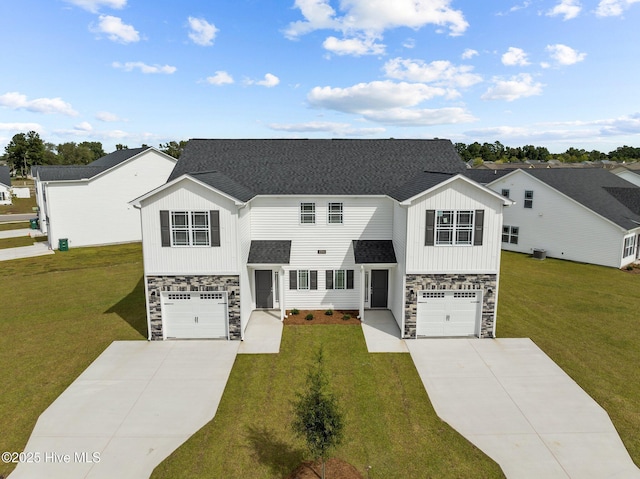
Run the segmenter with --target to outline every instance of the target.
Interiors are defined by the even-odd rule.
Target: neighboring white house
[[[69,247],[109,244],[138,241],[142,239],[141,234],[139,212],[129,204],[130,200],[166,182],[177,160],[151,147],[134,149],[118,150],[87,165],[39,166],[33,169],[35,176],[36,197],[39,210],[39,221],[42,232],[47,234],[50,246],[56,250],[61,239],[66,239]]]
[[[240,340],[253,309],[278,309],[282,319],[288,309],[357,309],[362,319],[370,308],[390,309],[406,339],[418,336],[494,336],[500,264],[500,239],[503,207],[512,202],[460,174],[466,169],[449,140],[190,140],[167,183],[130,202],[141,210],[149,339],[223,337]]]
[[[607,170],[598,168],[582,169],[554,169],[532,170],[517,169],[498,177],[470,171],[466,174],[495,191],[515,201],[515,205],[505,210],[502,240],[503,249],[530,254],[535,250],[545,250],[546,256],[619,268],[637,261],[640,256],[640,188],[611,173]]]
[[[634,168],[622,166],[613,169],[611,172],[612,173],[636,185],[636,186],[640,186],[640,168]]]
[[[12,204],[11,193],[11,181],[10,172],[8,167],[0,164],[0,205],[7,205]]]

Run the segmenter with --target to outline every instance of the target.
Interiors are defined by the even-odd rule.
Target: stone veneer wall
[[[496,307],[495,303],[497,282],[497,274],[481,274],[477,275],[469,274],[421,274],[419,275],[406,275],[405,304],[405,323],[404,338],[416,338],[417,292],[423,290],[483,290],[482,319],[480,338],[492,338]],[[414,292],[413,299],[411,293],[412,289]]]
[[[161,304],[161,291],[227,291],[228,295],[229,337],[233,340],[241,340],[240,293],[239,276],[214,276],[196,276],[187,275],[183,276],[150,276],[146,277],[148,292],[147,300],[151,326],[151,340],[163,340]]]

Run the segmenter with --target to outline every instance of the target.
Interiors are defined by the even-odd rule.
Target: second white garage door
[[[165,338],[196,339],[227,338],[228,315],[227,310],[227,292],[198,292],[192,291],[190,292],[162,292],[162,303],[163,325],[165,331]]]
[[[436,291],[431,290],[418,292],[416,336],[438,337],[477,336],[480,322],[481,308],[481,291]]]

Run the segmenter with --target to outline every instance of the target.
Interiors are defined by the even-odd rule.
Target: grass
[[[640,276],[615,269],[551,259],[540,261],[521,254],[503,252],[497,331],[498,337],[529,337],[559,365],[608,412],[634,462],[640,465]]]
[[[32,210],[36,205],[36,199],[34,195],[29,198],[20,198],[12,197],[12,205],[0,205],[0,215],[9,214],[22,214],[33,213],[34,217],[38,215]]]
[[[354,465],[366,478],[419,478],[504,477],[497,465],[436,416],[409,354],[371,354],[367,352],[361,327],[354,325],[326,325],[306,326],[291,325],[284,328],[280,354],[274,355],[238,355],[215,418],[193,436],[171,456],[156,468],[152,478],[203,478],[207,477],[260,478],[286,477],[305,457],[304,444],[295,438],[290,428],[294,393],[304,386],[305,375],[314,353],[323,345],[326,369],[331,379],[331,387],[345,413],[345,439],[334,455]],[[367,476],[366,466],[372,466]]]
[[[17,247],[30,246],[37,242],[47,242],[47,236],[29,237],[31,236],[19,236],[21,237],[4,238],[0,238],[0,249],[13,248]]]
[[[22,221],[18,222],[0,223],[0,231],[5,231],[19,229],[26,229],[30,228],[30,223],[27,221]]]
[[[39,416],[113,340],[146,339],[146,326],[142,272],[141,248],[139,244],[97,248],[77,248],[61,254],[2,262],[3,286],[0,315],[0,382],[2,389],[0,396],[0,451],[22,451]],[[5,476],[13,469],[13,465],[0,463],[0,477]]]

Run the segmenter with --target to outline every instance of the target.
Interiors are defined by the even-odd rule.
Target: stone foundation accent
[[[417,308],[417,292],[423,290],[482,290],[483,295],[481,332],[479,337],[486,338],[492,338],[496,307],[495,303],[497,286],[497,275],[493,274],[475,275],[429,274],[406,275],[405,304],[405,323],[404,338],[416,338]],[[410,295],[413,289],[414,294]]]
[[[240,293],[239,276],[198,276],[187,275],[183,276],[146,276],[148,294],[147,303],[151,326],[151,340],[163,340],[161,304],[161,291],[227,291],[228,295],[229,337],[233,340],[241,340]]]

